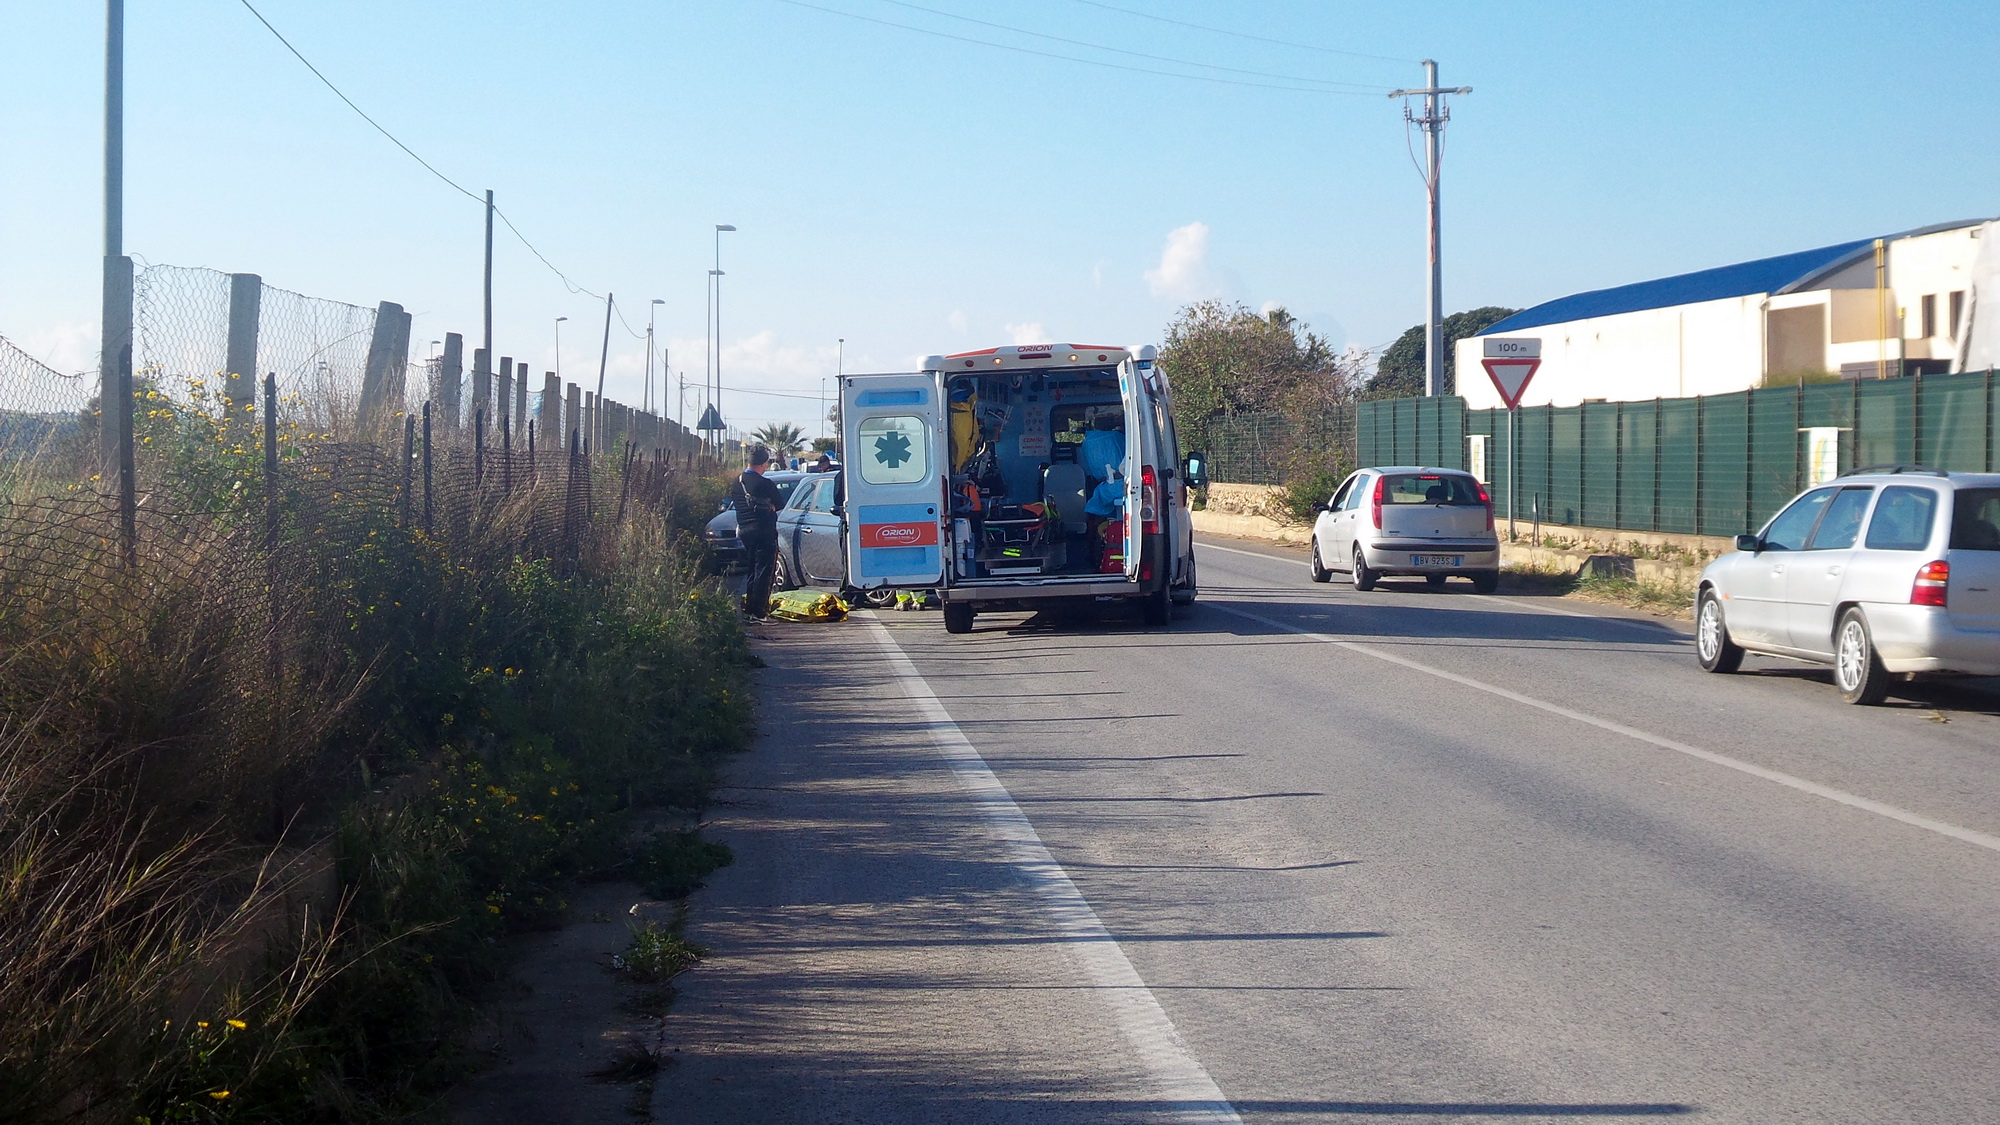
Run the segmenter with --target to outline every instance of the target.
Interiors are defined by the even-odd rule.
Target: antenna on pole
[[[1387,94],[1390,98],[1422,96],[1425,100],[1422,116],[1416,116],[1406,102],[1404,113],[1406,123],[1417,125],[1426,135],[1427,162],[1423,170],[1428,195],[1428,304],[1425,355],[1425,396],[1435,396],[1443,390],[1441,267],[1439,190],[1442,134],[1450,116],[1449,107],[1443,100],[1444,96],[1471,93],[1472,87],[1443,88],[1439,86],[1437,62],[1423,59],[1427,83],[1424,88],[1398,89]]]

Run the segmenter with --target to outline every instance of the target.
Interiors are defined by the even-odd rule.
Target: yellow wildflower
[[[228,1090],[210,1091],[209,1096],[213,1099],[220,1101],[229,1098],[231,1092]]]
[[[243,1021],[238,1019],[230,1019],[225,1021],[229,1027],[239,1030],[243,1030],[247,1028],[247,1024]]]

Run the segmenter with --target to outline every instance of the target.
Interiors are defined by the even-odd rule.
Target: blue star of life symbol
[[[874,448],[877,460],[891,468],[898,468],[904,462],[911,458],[911,447],[908,438],[902,434],[892,432],[876,439]]]

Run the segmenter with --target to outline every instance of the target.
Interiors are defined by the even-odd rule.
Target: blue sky
[[[1987,77],[2000,53],[2000,23],[1990,4],[1357,4],[1275,0],[1021,0],[604,2],[254,0],[269,20],[365,109],[461,185],[489,189],[541,252],[584,288],[612,291],[636,328],[655,297],[675,368],[700,383],[705,285],[715,222],[739,226],[723,243],[725,407],[733,424],[814,420],[816,403],[747,391],[815,395],[843,336],[848,370],[901,369],[922,354],[1025,340],[1157,341],[1179,304],[1200,296],[1285,305],[1339,342],[1380,347],[1423,316],[1423,194],[1391,87],[1421,84],[1420,57],[1438,58],[1446,84],[1476,88],[1453,105],[1445,183],[1446,308],[1530,304],[1566,293],[2000,211],[2000,104]],[[359,304],[396,299],[417,314],[414,351],[452,330],[478,337],[481,213],[340,105],[236,0],[128,0],[127,249],[149,261],[260,272],[271,285]],[[88,0],[0,0],[0,334],[66,370],[95,365],[103,5]],[[570,290],[504,231],[496,240],[496,349],[553,367],[553,318],[564,315],[564,375],[594,374],[603,306]],[[1356,84],[1360,93],[1296,92],[1131,72],[951,40],[852,16],[1131,67],[1294,86],[1241,71]],[[614,327],[611,393],[636,403],[643,345]],[[1037,39],[924,11],[922,7],[1120,50],[1235,67],[1207,70]],[[1279,45],[1132,16],[1118,7],[1304,45]]]

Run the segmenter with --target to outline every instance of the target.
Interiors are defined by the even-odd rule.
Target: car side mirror
[[[1735,550],[1742,552],[1757,553],[1763,549],[1764,543],[1758,535],[1745,533],[1737,535],[1734,541]]]
[[[1197,452],[1188,454],[1184,459],[1183,470],[1186,481],[1190,486],[1198,489],[1207,487],[1206,463],[1205,454]]]
[[[1313,509],[1316,512],[1329,512],[1333,510],[1330,504],[1326,502],[1318,502],[1314,504]]]

